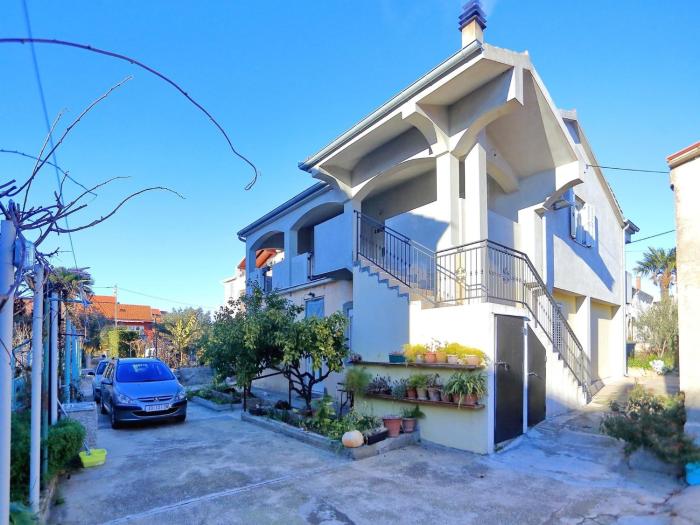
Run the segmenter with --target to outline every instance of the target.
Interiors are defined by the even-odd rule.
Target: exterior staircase
[[[522,307],[530,313],[531,324],[543,342],[548,343],[576,381],[587,400],[591,397],[590,360],[542,279],[526,254],[490,240],[484,240],[435,252],[410,239],[404,235],[365,215],[356,212],[355,264],[371,276],[376,276],[380,283],[413,301],[420,300],[423,307],[434,307],[481,302],[490,302]]]

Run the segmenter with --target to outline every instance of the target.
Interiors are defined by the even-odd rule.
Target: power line
[[[625,171],[635,172],[650,173],[667,174],[671,173],[667,170],[665,171],[642,169],[630,168],[616,167],[612,166],[596,165],[587,164],[587,167],[593,167],[607,169]]]
[[[154,295],[148,294],[125,288],[120,285],[119,288],[120,291],[125,291],[136,295],[143,296],[149,298],[183,305],[193,307],[205,307],[209,309],[216,309],[207,305],[203,305],[187,302],[172,299]],[[113,286],[94,286],[91,288],[100,289],[113,289]]]
[[[61,186],[61,180],[55,151],[52,131],[47,108],[46,100],[40,73],[38,62],[34,45],[28,8],[26,0],[22,0],[25,22],[30,41],[30,47],[34,71],[39,91],[43,114],[47,130],[49,134],[49,142],[52,149],[52,158],[59,192],[58,199],[62,201],[62,195],[60,194]],[[75,270],[78,266],[72,236],[69,230],[68,235],[70,247],[72,253]],[[69,228],[68,217],[64,217],[67,231]]]
[[[629,242],[628,244],[636,243],[642,241],[650,239],[671,233],[675,232],[677,230],[674,229],[659,233],[646,237],[634,240]]]

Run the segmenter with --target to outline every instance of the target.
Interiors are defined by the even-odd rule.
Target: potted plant
[[[390,414],[382,417],[384,427],[388,430],[388,437],[398,437],[400,433],[402,421],[402,417],[397,415]]]
[[[414,399],[414,400],[418,398],[417,393],[415,382],[411,380],[410,376],[406,381],[406,398],[410,399]]]
[[[392,396],[397,399],[404,399],[407,395],[407,386],[408,380],[405,378],[395,380],[392,386]]]
[[[428,350],[425,344],[404,344],[403,351],[404,355],[407,362],[411,362],[420,363],[424,362],[424,356]]]
[[[404,363],[406,362],[406,358],[403,351],[394,351],[389,354],[389,362],[392,363]]]
[[[411,409],[407,408],[402,410],[402,428],[404,433],[410,433],[414,432],[417,423],[417,419],[425,417],[425,415],[420,409],[418,405],[414,405]]]
[[[437,361],[436,351],[430,350],[424,354],[424,360],[426,364],[435,364]]]
[[[439,363],[443,364],[448,362],[448,356],[447,351],[446,351],[444,346],[440,346],[435,350],[436,362]]]
[[[422,400],[427,400],[428,398],[427,387],[429,376],[426,374],[417,373],[410,376],[408,380],[408,385],[409,385],[416,389],[417,399]]]
[[[460,359],[463,357],[466,347],[458,343],[453,342],[445,345],[442,348],[447,355],[447,362],[450,364],[459,364]]]
[[[372,379],[371,375],[365,368],[355,367],[347,369],[344,380],[344,387],[346,391],[354,394],[364,392]]]
[[[351,353],[348,358],[348,361],[351,363],[358,363],[362,361],[362,357],[360,354],[356,353]]]
[[[388,435],[388,430],[384,427],[380,427],[363,432],[365,439],[366,445],[371,445],[384,440]]]
[[[441,392],[441,385],[439,379],[439,374],[428,375],[427,389],[428,397],[431,401],[440,401],[441,399],[440,390]]]
[[[483,366],[483,364],[486,360],[486,355],[482,351],[475,348],[470,348],[466,347],[462,359],[462,363],[467,366],[474,367],[478,367]]]
[[[391,382],[390,378],[377,375],[370,381],[366,388],[366,393],[371,394],[387,395],[391,394]]]
[[[451,376],[445,386],[444,391],[452,395],[453,399],[460,407],[462,403],[472,406],[476,404],[479,398],[483,397],[486,393],[486,375],[479,373],[457,372]]]

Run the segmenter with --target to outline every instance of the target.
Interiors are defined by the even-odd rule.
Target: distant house
[[[146,305],[138,305],[121,303],[117,302],[115,296],[99,295],[94,295],[91,299],[91,307],[102,315],[107,319],[108,323],[115,324],[115,318],[117,327],[122,327],[136,331],[150,339],[153,337],[153,329],[154,323],[162,322],[162,317],[166,312],[156,308]]]
[[[264,289],[270,290],[272,283],[272,267],[277,263],[282,261],[284,257],[284,251],[275,249],[261,249],[256,252],[255,261],[255,267],[252,277],[256,282],[260,282]],[[246,276],[246,258],[244,257],[237,266],[234,274],[222,281],[224,288],[224,304],[228,304],[230,300],[236,300],[245,294],[248,280]]]
[[[639,337],[637,324],[641,315],[649,309],[654,304],[654,297],[641,289],[641,277],[636,275],[635,283],[631,288],[631,297],[627,305],[627,335],[628,341],[639,342]]]

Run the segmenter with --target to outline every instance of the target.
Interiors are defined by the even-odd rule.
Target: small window
[[[566,198],[569,203],[570,215],[570,237],[578,243],[584,246],[591,247],[595,241],[595,213],[593,205],[585,202],[574,194],[573,190],[569,190]]]
[[[324,317],[325,313],[325,306],[323,297],[311,299],[306,301],[305,306],[305,318],[316,317]]]

